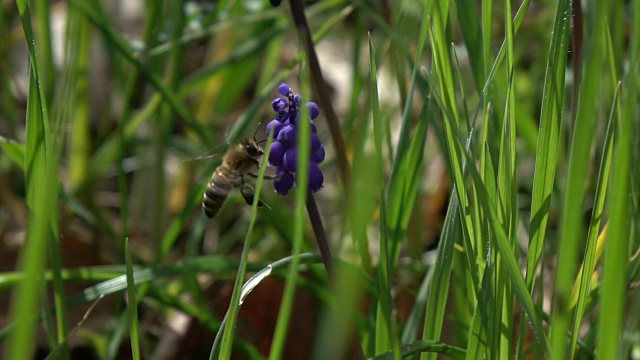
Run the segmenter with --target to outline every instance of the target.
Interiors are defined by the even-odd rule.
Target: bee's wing
[[[200,154],[194,153],[186,155],[192,155],[192,157],[187,157],[180,162],[185,163],[196,161],[207,160],[214,161],[222,159],[222,158],[229,147],[229,145],[227,142],[223,142],[214,147],[214,148]]]
[[[211,150],[200,156],[184,159],[180,162],[185,163],[187,163],[196,161],[207,160],[211,160],[213,161],[218,160],[222,158],[222,154],[216,152],[212,150]]]

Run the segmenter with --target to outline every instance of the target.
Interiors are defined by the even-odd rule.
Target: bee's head
[[[251,138],[247,138],[242,141],[242,145],[246,154],[251,157],[256,159],[261,156],[262,156],[264,152],[262,148],[261,148],[256,140]]]

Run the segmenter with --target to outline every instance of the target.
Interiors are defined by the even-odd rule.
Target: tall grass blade
[[[513,255],[517,255],[515,251],[518,245],[517,234],[517,228],[518,214],[516,200],[516,179],[515,175],[516,155],[516,115],[514,54],[513,25],[511,15],[511,2],[507,0],[505,4],[506,68],[506,99],[502,127],[499,157],[497,185],[498,195],[497,199],[498,215],[510,243]],[[494,264],[497,294],[495,319],[501,318],[501,328],[508,329],[513,328],[513,315],[514,299],[511,286],[502,266],[502,256],[498,256],[499,252],[494,254],[496,260]],[[497,358],[508,358],[511,352],[512,332],[506,331],[499,331],[499,339],[497,351]]]
[[[446,12],[439,8],[443,6],[448,7],[448,2],[438,2],[432,18],[433,24],[431,28],[431,48],[434,60],[432,83],[432,93],[443,114],[446,151],[450,171],[453,177],[453,181],[461,210],[462,230],[462,237],[468,269],[474,269],[476,261],[481,256],[477,255],[475,227],[473,219],[473,208],[465,184],[464,169],[466,165],[460,149],[456,144],[458,140],[460,120],[456,98],[456,89],[453,77],[453,67],[449,50],[447,34],[445,27],[447,19]],[[475,298],[480,281],[477,271],[469,271],[470,278],[469,283],[473,289],[470,302],[475,304]],[[469,129],[469,134],[467,146],[470,146],[473,129]]]
[[[619,349],[623,327],[623,319],[625,310],[627,278],[626,273],[626,264],[629,258],[629,246],[635,238],[631,230],[631,218],[630,209],[632,205],[629,194],[631,189],[630,181],[632,164],[637,163],[637,159],[632,163],[632,143],[637,120],[638,81],[640,74],[640,1],[636,0],[632,5],[633,26],[630,49],[629,66],[622,89],[622,115],[619,122],[620,128],[619,141],[615,144],[612,176],[611,199],[609,205],[610,218],[607,242],[605,246],[600,302],[601,309],[606,309],[606,317],[603,310],[598,321],[597,342],[597,353],[599,357],[604,358],[626,357],[630,354],[620,354]]]
[[[389,242],[390,238],[389,228],[393,228],[393,225],[388,224],[389,214],[389,210],[384,193],[384,186],[385,182],[383,177],[381,166],[376,173],[379,178],[380,194],[380,213],[381,217],[380,224],[380,262],[378,266],[378,274],[377,285],[379,290],[378,295],[378,304],[376,316],[375,339],[375,348],[376,354],[389,348],[389,345],[395,343],[391,337],[393,336],[391,310],[392,306],[389,281],[390,271]],[[371,104],[375,146],[376,150],[377,164],[379,164],[383,161],[382,148],[383,134],[378,92],[377,68],[375,57],[375,52],[371,36],[369,33],[369,51],[371,91]],[[399,357],[399,347],[392,345],[392,353],[394,357]]]
[[[488,345],[487,326],[491,323],[489,319],[490,315],[488,311],[492,300],[492,290],[491,281],[492,279],[490,271],[492,271],[491,266],[486,266],[482,277],[483,281],[478,296],[478,301],[475,307],[473,316],[469,332],[469,339],[467,343],[467,349],[465,359],[470,360],[485,358],[489,358],[488,352],[489,348]]]
[[[394,356],[400,356],[398,338],[396,332],[392,312],[390,277],[408,224],[410,212],[417,195],[417,181],[423,158],[423,150],[426,143],[427,119],[424,112],[415,132],[413,140],[410,139],[411,117],[415,86],[419,72],[420,61],[425,44],[428,31],[428,22],[427,17],[428,1],[424,6],[421,23],[419,40],[407,100],[405,104],[401,129],[393,163],[392,171],[386,196],[385,213],[381,215],[381,221],[387,221],[380,243],[380,264],[378,269],[379,293],[379,307],[377,315],[376,338],[376,352],[387,350],[390,344],[393,349]],[[377,136],[381,138],[381,131]]]
[[[463,0],[455,0],[456,12],[469,58],[474,60],[469,62],[473,71],[476,88],[481,89],[484,84],[486,73],[485,58],[482,53],[485,51],[485,41],[490,40],[481,29],[479,19],[477,3],[475,1]],[[484,6],[491,6],[491,1],[481,1]]]
[[[620,103],[618,99],[619,86],[613,100],[613,104],[609,118],[603,152],[600,164],[600,169],[598,173],[596,189],[593,208],[587,238],[583,264],[578,272],[578,276],[572,290],[569,302],[570,307],[575,306],[575,312],[571,336],[571,342],[568,351],[573,352],[576,346],[585,310],[586,304],[592,284],[591,280],[595,269],[596,264],[602,254],[608,226],[606,224],[599,237],[604,208],[610,174],[615,134],[615,119],[622,113],[615,111],[620,109]],[[614,63],[611,61],[612,69]]]
[[[555,276],[555,292],[554,303],[552,311],[550,336],[553,352],[549,355],[552,360],[566,359],[567,331],[569,320],[569,299],[572,281],[576,276],[578,265],[577,258],[579,242],[584,236],[582,216],[576,216],[575,209],[582,209],[585,195],[584,188],[591,145],[595,129],[598,99],[602,81],[602,77],[596,76],[582,76],[583,82],[580,87],[580,91],[576,116],[575,127],[578,131],[573,130],[569,158],[569,166],[562,211],[559,241],[557,256],[558,260]],[[606,52],[606,46],[605,42],[607,22],[607,17],[611,12],[611,2],[598,2],[594,8],[595,21],[584,52],[584,74],[602,73]]]
[[[133,268],[132,264],[131,251],[128,238],[125,241],[125,251],[126,271],[127,293],[128,304],[127,305],[128,311],[129,327],[132,355],[133,359],[138,360],[141,358],[140,349],[138,318],[138,312],[137,310],[138,304],[136,292],[136,286],[133,274]]]
[[[498,211],[488,195],[488,193],[476,168],[472,166],[468,167],[479,200],[486,215],[494,235],[494,245],[498,250],[503,261],[504,270],[509,278],[514,291],[521,303],[526,313],[529,317],[535,334],[538,340],[546,351],[550,351],[550,345],[544,331],[542,323],[542,318],[533,302],[531,295],[528,291],[517,261],[513,252],[512,244],[509,243],[507,235],[503,228],[498,215]],[[467,152],[463,152],[467,162],[472,162]],[[457,145],[461,148],[461,143]]]
[[[387,192],[388,212],[387,217],[390,251],[392,264],[394,263],[400,248],[402,238],[409,220],[410,210],[415,200],[417,178],[414,176],[410,177],[406,174],[417,174],[423,158],[419,157],[410,162],[408,154],[411,148],[412,106],[416,83],[420,68],[420,61],[426,42],[429,26],[428,14],[430,2],[425,2],[421,22],[420,32],[409,91],[402,118],[402,124],[397,145]],[[415,132],[414,139],[426,136],[426,123],[423,130]],[[423,118],[418,124],[426,122]]]
[[[38,61],[40,69],[41,85],[44,91],[46,102],[50,103],[54,94],[56,79],[56,70],[54,66],[54,61],[51,28],[51,3],[47,0],[36,0],[31,2],[35,5],[35,11],[37,27],[35,27],[35,36],[38,40],[38,46],[34,55],[38,57]]]
[[[281,358],[283,353],[292,310],[298,274],[299,256],[302,250],[304,235],[305,214],[307,195],[309,191],[309,172],[302,170],[296,172],[296,196],[295,200],[296,204],[295,210],[294,233],[292,253],[293,259],[289,267],[282,301],[279,312],[273,339],[271,344],[271,348],[269,358],[275,360]],[[298,152],[297,165],[297,169],[309,169],[310,137],[311,127],[309,122],[303,119],[309,119],[309,110],[307,106],[302,106],[299,117],[304,120],[297,122],[297,137],[298,141],[297,146]],[[305,102],[309,99],[308,78],[304,75],[300,83],[301,89],[300,93]],[[267,153],[264,158],[268,158]],[[327,269],[328,272],[333,270]]]
[[[227,320],[225,325],[221,343],[219,359],[231,359],[231,354],[236,320],[240,305],[239,300],[248,262],[249,250],[252,244],[253,231],[257,215],[257,209],[261,190],[267,166],[267,160],[269,156],[271,144],[273,140],[273,129],[268,135],[265,147],[265,153],[263,157],[255,187],[255,194],[251,212],[251,216],[245,239],[243,250],[241,257],[231,298],[229,308],[225,317]],[[213,359],[214,354],[213,347],[209,359]]]
[[[526,281],[530,292],[533,292],[538,267],[542,259],[545,238],[558,155],[558,139],[562,117],[565,73],[570,25],[570,18],[568,14],[571,7],[571,1],[563,0],[558,3],[555,16],[554,26],[547,63],[543,93],[539,131],[532,193],[531,216],[529,229],[530,235],[529,251],[527,261]]]
[[[427,305],[424,323],[423,338],[425,340],[439,341],[441,336],[449,290],[453,257],[454,246],[460,235],[459,218],[460,220],[458,197],[454,188],[447,212],[447,213],[435,263],[436,269],[433,276],[432,284],[429,290],[427,301]],[[434,354],[423,354],[422,360],[435,359]]]
[[[417,340],[417,336],[419,332],[419,325],[424,323],[427,299],[432,282],[433,276],[435,272],[435,257],[430,256],[428,257],[434,261],[429,261],[427,270],[420,285],[415,299],[415,303],[407,320],[404,327],[401,338],[401,344],[407,344]]]
[[[26,141],[24,153],[25,175],[25,183],[29,213],[27,229],[27,237],[21,253],[18,267],[28,276],[13,293],[11,304],[12,321],[16,323],[15,331],[9,340],[6,352],[6,359],[24,359],[30,356],[35,329],[34,324],[30,320],[36,311],[40,291],[45,291],[42,287],[42,276],[45,266],[44,248],[55,246],[52,242],[57,236],[57,196],[58,192],[57,157],[50,126],[46,95],[37,54],[32,26],[30,10],[26,1],[17,0],[17,5],[27,41],[30,62],[29,73],[29,83],[26,118]],[[59,312],[58,342],[63,342],[67,335],[64,306],[60,301],[60,294],[56,291],[56,308]],[[59,276],[59,269],[53,269],[58,271],[55,276]],[[63,349],[63,355],[67,349]]]

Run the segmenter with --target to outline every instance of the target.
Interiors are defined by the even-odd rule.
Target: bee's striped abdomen
[[[208,218],[213,218],[221,208],[229,193],[233,188],[237,186],[236,183],[238,181],[237,177],[232,174],[225,174],[219,167],[214,173],[206,189],[202,203],[204,212]]]

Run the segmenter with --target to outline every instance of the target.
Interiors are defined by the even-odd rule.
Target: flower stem
[[[326,236],[320,215],[314,198],[312,192],[308,189],[307,198],[307,204],[306,204],[311,223],[322,258],[331,283],[333,283],[334,277],[334,264],[330,248]]]
[[[302,41],[308,58],[311,77],[317,91],[319,106],[326,111],[326,117],[327,121],[334,145],[340,174],[344,185],[349,186],[349,177],[350,179],[349,167],[346,155],[346,149],[337,116],[332,104],[328,87],[323,77],[319,62],[313,43],[312,37],[304,11],[303,5],[300,0],[289,0],[291,12],[295,25],[302,37]]]
[[[319,249],[331,284],[335,287],[335,271],[333,259],[318,209],[312,191],[308,189],[306,206]],[[351,355],[358,360],[364,360],[366,359],[361,346],[361,340],[357,329],[354,333]],[[340,299],[337,299],[339,304]]]

